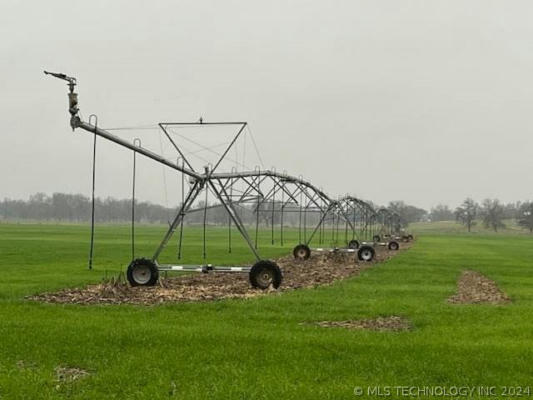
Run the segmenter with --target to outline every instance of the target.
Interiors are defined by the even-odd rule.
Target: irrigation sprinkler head
[[[46,75],[50,75],[59,79],[67,81],[71,93],[73,92],[75,85],[76,87],[77,82],[76,78],[67,76],[66,74],[60,73],[56,73],[44,70],[44,74]]]
[[[44,73],[45,75],[49,75],[54,77],[68,82],[69,91],[68,95],[69,99],[69,112],[71,115],[71,122],[70,122],[73,132],[78,125],[79,119],[78,114],[79,110],[78,103],[78,94],[74,92],[74,89],[77,84],[76,78],[65,75],[67,74],[50,72],[45,70]]]

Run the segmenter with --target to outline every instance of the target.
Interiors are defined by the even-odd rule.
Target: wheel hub
[[[271,272],[267,270],[265,270],[261,272],[258,277],[258,280],[261,285],[261,286],[265,287],[269,286],[272,282],[273,280],[273,276]]]
[[[143,285],[145,284],[150,280],[151,276],[151,272],[149,267],[145,265],[138,265],[133,269],[132,274],[133,278],[139,285]]]

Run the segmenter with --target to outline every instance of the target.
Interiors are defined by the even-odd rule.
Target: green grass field
[[[428,233],[435,234],[457,234],[468,233],[465,227],[455,221],[439,221],[437,222],[424,222],[414,223],[409,225],[409,230],[415,233],[419,233],[424,234]],[[505,234],[511,234],[530,235],[529,231],[526,230],[518,225],[515,220],[504,220],[505,228],[502,228],[495,232],[491,229],[485,228],[481,220],[477,220],[475,225],[471,229],[471,234],[479,234],[483,235],[498,234],[496,235]]]
[[[24,300],[24,296],[43,291],[97,282],[105,275],[117,272],[128,262],[130,255],[128,227],[97,227],[95,270],[87,272],[88,228],[84,226],[32,225],[0,224],[0,268],[3,278],[0,282],[0,399],[349,399],[356,398],[353,387],[382,386],[533,386],[533,238],[527,235],[453,234],[434,234],[427,230],[408,251],[353,278],[325,287],[251,299],[200,303],[169,304],[158,306],[89,306],[41,304]],[[449,305],[444,300],[455,292],[457,279],[463,269],[474,269],[495,280],[514,302],[506,306],[472,305]],[[327,329],[299,324],[304,321],[354,319],[398,314],[410,320],[414,328],[411,332],[380,332]],[[228,262],[246,262],[251,257],[241,243],[230,257],[226,251],[226,231],[209,232],[210,259]],[[139,227],[138,254],[150,254],[162,231],[163,227]],[[82,368],[90,372],[89,376],[71,383],[57,383],[54,369],[59,366]],[[196,248],[187,251],[185,262],[196,261],[201,251],[200,232],[193,230],[187,240]],[[291,247],[288,243],[285,248],[272,247],[264,254],[271,256],[287,253]],[[175,248],[171,248],[163,257],[170,257]],[[270,233],[262,232],[266,242]]]

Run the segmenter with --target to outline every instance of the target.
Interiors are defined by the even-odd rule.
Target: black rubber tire
[[[375,250],[372,246],[364,245],[359,248],[357,255],[359,260],[368,262],[373,260],[375,256]]]
[[[358,241],[354,239],[355,240],[351,240],[348,244],[348,248],[353,249],[358,249],[360,245]]]
[[[374,235],[373,237],[373,241],[376,242],[380,242],[381,240],[381,239],[380,235]]]
[[[269,260],[260,260],[252,267],[249,273],[249,280],[252,287],[262,289],[264,290],[269,288],[271,286],[276,289],[281,285],[282,279],[282,275],[281,271],[279,267],[276,263]]]
[[[129,265],[127,269],[127,278],[131,286],[151,286],[155,285],[159,278],[159,271],[156,264],[150,259],[140,258],[132,261]]]
[[[400,250],[399,249],[399,243],[396,241],[390,241],[388,244],[388,249],[394,251]]]
[[[407,237],[409,241],[412,241],[414,238],[412,234],[409,234]]]
[[[301,260],[306,260],[310,258],[311,252],[310,248],[307,245],[303,244],[298,244],[293,250],[293,254],[294,258]]]

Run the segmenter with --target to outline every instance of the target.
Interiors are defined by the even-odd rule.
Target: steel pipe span
[[[128,278],[132,284],[152,284],[158,279],[158,270],[202,271],[249,272],[251,284],[262,288],[268,283],[275,286],[281,282],[281,271],[274,263],[262,260],[258,250],[257,239],[260,213],[271,213],[272,239],[274,243],[274,215],[280,214],[281,240],[283,244],[283,216],[287,213],[299,213],[299,246],[305,249],[318,234],[321,242],[325,233],[324,226],[329,223],[339,237],[339,226],[344,226],[344,241],[351,243],[375,234],[392,234],[399,225],[399,216],[391,210],[381,208],[377,210],[369,203],[350,195],[335,199],[308,180],[272,170],[218,172],[218,168],[247,125],[246,121],[235,123],[230,122],[206,123],[200,121],[199,125],[237,125],[240,129],[214,166],[206,166],[202,172],[196,171],[166,130],[170,125],[198,125],[198,123],[159,123],[160,127],[173,145],[182,162],[170,160],[161,154],[142,147],[139,143],[132,143],[98,126],[98,121],[83,121],[79,113],[78,96],[74,91],[77,80],[64,74],[45,72],[47,74],[68,82],[70,123],[73,130],[80,129],[117,144],[188,177],[189,185],[187,194],[183,198],[167,231],[150,259],[134,259],[128,268]],[[227,211],[231,241],[231,224],[237,229],[257,261],[252,268],[204,265],[159,265],[159,257],[176,231],[180,230],[180,252],[184,219],[188,213],[204,211],[204,259],[206,246],[205,237],[205,223],[207,208],[222,207]],[[255,240],[239,215],[238,208],[248,204],[252,205],[257,218],[255,230]],[[195,202],[202,192],[211,193],[218,203],[214,205],[194,208]]]

